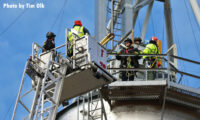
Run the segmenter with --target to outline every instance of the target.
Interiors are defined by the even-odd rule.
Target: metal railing
[[[172,77],[176,77],[177,72],[178,73],[183,77],[183,75],[189,76],[195,78],[200,79],[200,76],[185,72],[182,71],[177,68],[169,59],[169,57],[179,60],[181,60],[191,63],[195,64],[200,65],[200,62],[198,61],[196,61],[188,59],[174,55],[170,55],[169,53],[172,49],[173,51],[174,46],[170,47],[172,48],[169,48],[165,54],[136,54],[138,55],[134,54],[119,54],[112,52],[108,53],[108,55],[112,55],[117,56],[115,55],[121,56],[132,57],[136,56],[140,56],[143,57],[141,56],[154,57],[158,57],[162,62],[162,66],[159,68],[147,68],[143,67],[137,68],[107,68],[109,70],[127,71],[137,71],[146,72],[151,71],[155,71],[159,72],[158,71],[163,73],[164,74],[162,75],[167,74],[168,82],[169,84],[169,81],[172,81]],[[182,78],[178,81],[179,84],[182,79]],[[119,74],[119,73],[120,72],[116,73]],[[145,80],[147,80],[146,78]],[[174,81],[176,81],[175,79]]]

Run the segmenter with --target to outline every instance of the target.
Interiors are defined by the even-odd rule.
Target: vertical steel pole
[[[132,28],[133,30],[133,26],[132,22],[133,18],[133,0],[123,0],[121,10],[122,8],[121,18],[122,22],[121,23],[122,32],[121,37],[124,37]],[[131,38],[132,37],[131,34],[127,37]]]
[[[14,120],[15,115],[18,103],[18,102],[20,99],[20,97],[23,85],[26,72],[27,64],[28,66],[29,61],[27,61],[25,65],[25,66],[22,78],[20,85],[20,86],[17,98],[14,109],[12,117],[12,120]]]
[[[133,11],[133,19],[132,23],[133,27],[132,28],[134,29],[138,15],[139,10],[135,9],[138,3],[140,3],[140,0],[135,0],[135,3]]]
[[[150,16],[152,10],[153,2],[155,1],[152,1],[149,5],[147,11],[144,23],[142,29],[141,34],[141,38],[143,42],[146,34],[146,31],[147,29]]]
[[[114,33],[114,0],[110,1],[112,2],[111,7],[111,33]],[[111,49],[113,49],[113,38],[111,44]]]
[[[171,10],[170,0],[165,0],[164,7],[165,20],[166,24],[166,32],[167,42],[168,50],[173,44],[173,38],[172,25]],[[171,56],[170,58],[170,55],[173,55],[173,51],[170,51],[169,54],[169,60],[173,62],[174,62],[174,60]]]
[[[192,8],[197,21],[199,25],[200,28],[200,8],[198,4],[197,0],[189,0]]]
[[[107,8],[106,10],[107,5],[106,4],[107,0],[95,0],[95,38],[99,43],[106,35],[106,31],[107,33],[106,26],[106,12]]]

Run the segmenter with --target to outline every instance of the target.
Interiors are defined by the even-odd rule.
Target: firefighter
[[[140,45],[142,40],[140,37],[136,37],[135,39],[134,37],[134,44]]]
[[[73,54],[73,44],[72,46],[74,37],[73,33],[74,34],[78,37],[80,38],[81,37],[87,34],[90,35],[90,34],[87,28],[83,27],[81,21],[80,20],[76,20],[74,23],[74,25],[72,29],[70,29],[72,30],[68,32],[67,38],[68,42],[68,47],[67,45],[68,49],[68,52],[67,53],[70,58]]]
[[[143,54],[160,54],[157,43],[158,39],[157,37],[152,37],[150,40],[149,45],[148,43],[143,51]],[[158,57],[154,56],[149,57],[147,56],[143,56],[145,66],[148,68],[156,68],[157,63],[158,59]],[[154,80],[156,76],[156,72],[154,71],[148,71],[147,74],[147,79]]]
[[[128,38],[129,39],[125,40],[125,46],[128,48],[123,48],[118,54],[116,57],[116,59],[121,61],[121,68],[138,68],[139,66],[139,61],[138,63],[139,56],[131,56],[133,57],[127,56],[129,57],[125,56],[119,56],[119,54],[138,54],[139,52],[139,50],[135,48],[132,47],[132,40]],[[135,72],[133,71],[122,71],[122,81],[132,81],[134,80]]]
[[[55,49],[55,39],[56,35],[52,32],[47,32],[46,37],[48,39],[44,42],[43,47],[43,51],[42,49],[43,52],[49,50],[53,49],[54,47]]]
[[[141,44],[142,39],[139,37],[135,37],[134,40],[134,48],[135,48],[139,49]],[[142,53],[141,52],[141,54],[142,54]]]

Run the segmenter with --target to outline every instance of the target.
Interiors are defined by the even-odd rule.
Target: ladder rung
[[[101,108],[97,108],[93,110],[90,110],[90,112],[97,111],[97,110],[101,110]]]
[[[114,30],[122,30],[119,28],[114,28]]]
[[[99,99],[96,99],[92,100],[92,102],[96,102],[101,101]]]
[[[117,15],[119,16],[112,16],[115,18],[117,17],[117,19],[121,19],[121,16]]]
[[[122,23],[116,22],[114,23],[116,24],[120,24]]]
[[[120,42],[117,40],[112,40],[115,42]]]
[[[121,3],[117,1],[119,0],[115,0],[112,2]]]
[[[114,35],[116,36],[120,36],[122,35],[116,34]]]
[[[97,117],[93,117],[94,119],[98,119],[101,118],[101,115]]]
[[[121,13],[120,12],[122,11],[116,10],[112,10],[115,12]]]

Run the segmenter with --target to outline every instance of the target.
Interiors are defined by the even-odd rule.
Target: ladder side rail
[[[100,98],[101,102],[102,112],[104,115],[104,119],[107,120],[107,117],[104,105],[103,99],[100,91],[99,90]],[[102,120],[103,120],[103,116],[102,115]]]
[[[19,102],[22,89],[24,82],[24,80],[26,72],[27,66],[29,62],[28,60],[25,65],[25,66],[22,78],[20,85],[19,91],[18,94],[15,105],[12,117],[12,120],[14,120],[15,114],[17,109],[18,103]]]
[[[83,120],[85,120],[85,99],[84,95],[82,97],[83,101],[82,105],[83,104],[82,108],[83,106]]]
[[[41,102],[43,97],[44,85],[46,80],[48,76],[47,77],[48,74],[51,62],[50,58],[52,57],[52,52],[51,55],[50,54],[48,64],[46,70],[45,75],[42,81],[42,86],[39,99],[38,101],[38,105],[36,109],[36,111],[35,120],[37,120],[38,114],[38,112],[41,106],[39,105]],[[41,115],[42,117],[42,114]],[[41,117],[41,119],[42,119],[42,118]]]
[[[78,96],[77,101],[77,120],[79,120],[79,108],[80,100],[80,96]]]
[[[38,44],[34,42],[33,41],[32,48],[32,59],[35,60],[35,57],[38,57],[39,52],[39,48],[43,50],[43,47],[42,47]],[[36,52],[36,56],[35,55]]]
[[[90,92],[88,92],[88,115],[87,113],[88,117],[87,115],[88,120],[89,120],[90,116],[90,111],[89,113],[90,109],[90,103],[91,105],[90,100]]]
[[[41,84],[41,80],[43,79],[39,79],[37,83],[36,90],[32,104],[31,111],[29,117],[30,120],[34,120],[33,119],[35,113],[37,100],[39,96],[38,97],[40,90]]]
[[[55,101],[55,105],[53,109],[50,111],[50,115],[49,119],[52,120],[54,120],[56,118],[57,108],[59,107],[59,103],[62,91],[62,89],[64,81],[64,74],[66,73],[67,69],[67,68],[65,65],[62,70],[63,70],[61,75],[62,79],[58,79],[55,89],[54,93],[55,93],[53,96],[53,100]]]

